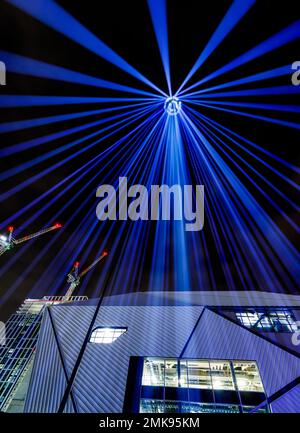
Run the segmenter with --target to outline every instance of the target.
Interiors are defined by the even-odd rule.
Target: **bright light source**
[[[168,115],[172,115],[170,116],[176,115],[180,112],[181,108],[181,101],[176,97],[171,97],[167,98],[164,105],[164,109]]]
[[[0,240],[6,242],[7,241],[7,237],[3,235],[1,235],[0,238]]]
[[[219,380],[215,380],[214,379],[213,384],[214,389],[222,389],[224,388],[224,384]]]

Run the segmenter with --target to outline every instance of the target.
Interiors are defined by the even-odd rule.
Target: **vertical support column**
[[[123,413],[139,413],[140,401],[141,395],[142,381],[144,358],[142,357],[132,356],[130,358],[128,372],[124,402],[123,409]]]
[[[230,366],[231,372],[233,379],[234,386],[235,388],[236,393],[237,391],[239,402],[239,409],[240,413],[243,413],[243,407],[242,403],[241,398],[237,384],[236,377],[235,378],[235,373],[232,360],[231,362],[230,360]]]

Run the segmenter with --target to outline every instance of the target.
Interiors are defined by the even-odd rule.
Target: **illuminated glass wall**
[[[293,314],[290,310],[286,309],[274,310],[276,309],[266,309],[263,311],[250,311],[246,310],[241,312],[236,313],[237,319],[245,326],[249,328],[254,328],[261,331],[266,332],[279,332],[292,333],[298,330],[296,320]]]
[[[24,302],[15,314],[12,315],[6,324],[6,331],[7,333],[6,344],[0,348],[0,410],[6,411],[13,394],[15,388],[25,371],[33,355],[36,345],[42,317],[42,313],[45,303],[32,301],[29,300]]]
[[[173,358],[156,358],[148,357],[144,358],[140,400],[140,412],[145,413],[184,412],[237,412],[249,412],[266,398],[256,361],[183,359]],[[268,411],[267,407],[262,411]]]

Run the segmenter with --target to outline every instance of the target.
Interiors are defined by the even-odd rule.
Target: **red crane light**
[[[61,228],[62,226],[62,224],[58,223],[57,223],[53,226],[56,228]]]
[[[102,256],[107,256],[108,254],[108,252],[107,251],[103,251]]]
[[[9,226],[8,229],[9,232],[13,232],[14,228],[13,226]]]
[[[79,267],[80,263],[79,261],[76,261],[74,264],[75,267]]]

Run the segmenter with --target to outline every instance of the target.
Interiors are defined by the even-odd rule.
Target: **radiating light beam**
[[[194,74],[207,59],[218,46],[238,23],[249,10],[255,2],[255,0],[234,0],[221,22],[213,34],[211,38],[204,49],[200,55],[192,68],[175,94],[177,95]]]
[[[180,92],[180,94],[185,93],[194,88],[204,83],[220,76],[234,69],[251,61],[287,44],[296,40],[300,38],[300,19],[279,32],[269,38],[238,57],[225,65],[216,71],[212,73],[185,89]]]
[[[255,103],[241,102],[225,101],[221,101],[209,100],[208,103],[214,106],[224,106],[241,107],[253,109],[266,110],[276,111],[283,112],[300,113],[300,105],[291,105],[275,104]],[[204,100],[190,100],[190,103],[205,103],[208,101]]]
[[[248,168],[250,173],[253,172],[257,176],[264,182],[274,191],[290,204],[298,213],[300,210],[299,206],[298,206],[284,194],[271,182],[262,174],[255,169],[252,165],[247,162],[245,158],[244,158],[230,146],[218,135],[209,127],[207,122],[201,121],[201,128],[205,131],[206,135],[215,146],[222,153],[229,159],[236,168],[236,172],[241,172],[248,180],[265,198],[276,210],[283,218],[287,220],[290,225],[299,233],[300,231],[299,227],[266,192],[260,185],[254,181],[253,176],[243,169],[241,162]],[[196,125],[200,125],[200,121],[196,118],[198,113],[195,114],[192,119]],[[235,161],[231,154],[235,156],[238,161]],[[204,120],[204,118],[199,116],[200,119]],[[218,143],[220,141],[221,145]]]
[[[171,84],[170,67],[169,56],[168,33],[167,17],[166,0],[148,0],[148,4],[156,37],[163,65],[168,87],[169,95],[170,97],[172,94]]]
[[[5,133],[13,132],[21,130],[28,129],[51,124],[58,123],[70,120],[87,117],[99,114],[115,111],[119,111],[149,104],[149,102],[143,102],[126,105],[122,105],[115,107],[105,108],[97,110],[83,111],[74,113],[49,116],[38,118],[21,120],[17,121],[13,121],[0,123],[0,134]]]
[[[185,93],[184,97],[204,94],[216,90],[220,90],[225,88],[237,86],[259,81],[271,79],[282,76],[290,77],[291,69],[291,65],[289,64],[284,66],[270,70],[261,72],[256,74],[239,79],[222,83],[211,87],[207,87],[190,93]]]
[[[72,104],[91,104],[106,103],[129,102],[138,102],[149,101],[157,102],[157,98],[151,98],[109,97],[96,97],[74,96],[48,96],[26,95],[0,95],[0,108],[28,107],[39,106],[67,105]]]
[[[0,156],[3,157],[9,156],[13,154],[33,148],[49,142],[55,140],[80,132],[84,131],[103,124],[117,119],[121,119],[128,116],[130,114],[136,113],[142,111],[142,108],[136,108],[135,110],[133,105],[130,112],[121,113],[98,120],[81,125],[66,129],[64,128],[60,131],[44,136],[35,138],[24,142],[19,143],[2,148],[0,152]],[[148,110],[149,106],[145,109]],[[100,133],[101,129],[97,132]],[[1,179],[4,180],[4,178]]]
[[[59,81],[67,82],[90,86],[97,88],[104,88],[119,91],[144,95],[154,97],[158,97],[156,94],[148,92],[102,79],[58,66],[16,54],[0,50],[0,59],[5,62],[7,70],[14,73]]]
[[[105,128],[103,128],[101,132],[111,129],[117,125],[121,125],[99,139],[81,148],[64,159],[33,176],[16,185],[9,190],[0,194],[0,200],[6,199],[30,184],[35,181],[36,181],[46,174],[63,165],[72,159],[91,148],[102,141],[124,128],[139,118],[142,114],[138,113],[133,115],[130,119],[127,118]],[[26,169],[32,167],[49,158],[85,141],[98,135],[99,131],[96,132],[60,147],[36,158],[32,160],[15,167],[12,171],[6,172],[5,176],[9,175],[13,175]]]
[[[213,104],[212,102],[208,103],[204,102],[200,103],[201,102],[193,102],[189,101],[192,103],[201,106],[207,107],[213,109],[230,113],[239,115],[240,116],[247,117],[263,121],[280,125],[292,128],[299,129],[300,129],[300,123],[293,122],[287,121],[282,120],[269,117],[257,115],[238,110],[234,110],[220,107],[219,104]]]
[[[133,67],[119,55],[116,53],[96,36],[60,6],[52,0],[47,1],[45,6],[45,0],[32,0],[28,1],[18,0],[6,0],[11,4],[22,10],[51,28],[62,34],[80,45],[111,63],[154,89],[158,92],[166,96],[165,93]]]
[[[193,96],[191,95],[184,95],[183,99],[200,100],[214,98],[232,97],[253,96],[276,95],[300,95],[300,88],[296,86],[275,86],[263,88],[264,87],[258,88],[233,91],[222,92],[210,93],[199,93]]]
[[[219,123],[191,108],[186,106],[185,110],[192,113],[202,121],[203,121],[219,132],[223,136],[227,138],[231,143],[235,144],[244,151],[250,155],[263,165],[270,170],[276,175],[286,182],[294,188],[300,190],[300,186],[294,181],[272,166],[249,149],[249,145],[250,146],[256,149],[280,163],[291,170],[300,173],[300,169],[293,165],[286,162],[286,161],[272,153],[260,147],[254,143],[235,133],[231,130],[225,127]],[[236,137],[240,140],[245,142],[248,146],[244,146],[232,137]],[[299,208],[295,203],[289,200],[290,204],[297,209]],[[275,184],[271,186],[275,189]],[[280,193],[277,188],[278,193]]]

